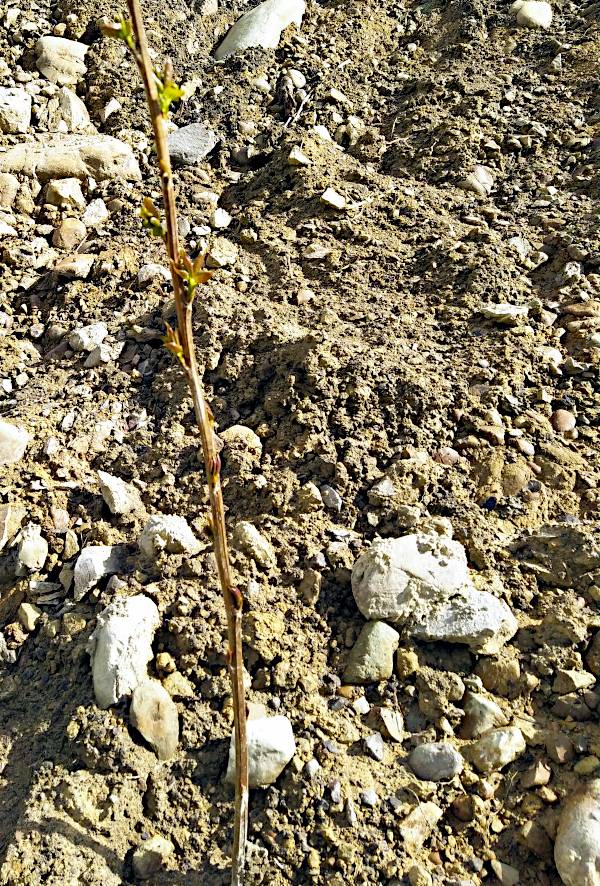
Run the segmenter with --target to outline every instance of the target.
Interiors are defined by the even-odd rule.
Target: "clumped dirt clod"
[[[158,64],[169,56],[188,97],[172,116],[177,127],[200,122],[219,138],[208,157],[176,171],[184,240],[191,253],[206,242],[216,273],[197,308],[195,333],[207,391],[218,422],[228,522],[253,524],[263,541],[234,550],[234,567],[248,603],[245,658],[251,702],[292,720],[297,754],[273,786],[251,792],[249,884],[405,884],[416,865],[441,884],[494,882],[515,867],[523,884],[561,884],[551,854],[563,801],[600,768],[598,713],[599,638],[598,445],[600,298],[598,211],[597,8],[559,2],[548,30],[519,28],[507,4],[455,3],[310,3],[300,30],[286,29],[276,50],[248,49],[216,64],[210,52],[245,7],[173,0],[169,14],[152,0],[144,5]],[[0,882],[9,886],[136,883],[133,855],[153,836],[172,843],[151,883],[220,886],[228,881],[232,790],[224,781],[231,729],[231,704],[223,640],[226,630],[211,558],[197,434],[184,382],[160,340],[171,309],[160,247],[140,232],[137,213],[143,195],[159,200],[144,102],[132,64],[118,44],[101,39],[97,19],[116,9],[72,0],[57,6],[0,4],[0,87],[26,89],[34,99],[28,133],[0,133],[1,148],[40,138],[55,127],[58,89],[36,71],[36,40],[51,33],[88,44],[86,76],[73,85],[97,130],[132,145],[143,181],[80,179],[85,202],[103,201],[109,216],[96,222],[76,203],[51,204],[44,180],[0,170],[2,245],[0,340],[2,417],[31,435],[21,460],[0,466],[0,822]],[[476,655],[463,646],[400,642],[391,679],[361,687],[341,685],[350,652],[364,624],[351,593],[351,567],[374,538],[450,529],[466,550],[474,586],[506,597],[520,630],[497,656]],[[162,681],[180,711],[180,749],[164,763],[130,726],[127,701],[103,711],[95,705],[87,643],[99,612],[117,596],[142,593],[156,601],[161,617],[149,676]],[[417,744],[445,741],[462,752],[476,739],[462,737],[465,702],[475,693],[489,700],[494,728],[520,729],[527,748],[501,771],[482,775],[467,759],[461,775],[440,783],[419,780],[406,762]],[[193,557],[166,552],[142,559],[137,544],[149,516],[159,513],[184,516],[202,548]],[[123,544],[123,568],[74,603],[70,572],[82,547]],[[120,478],[139,492],[144,507],[114,515],[103,498],[97,471]],[[38,525],[49,550],[35,572],[18,560],[19,529]],[[83,219],[87,235],[75,253],[53,243],[53,233],[67,217]],[[70,334],[98,322],[109,330],[95,350],[72,350]],[[32,624],[19,608],[24,601],[42,611]],[[481,165],[483,194],[465,185]],[[345,200],[336,207],[321,197],[330,189]]]

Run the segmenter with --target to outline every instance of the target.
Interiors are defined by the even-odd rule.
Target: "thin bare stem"
[[[178,234],[176,201],[166,128],[166,113],[161,101],[161,87],[165,87],[166,76],[161,82],[152,65],[139,0],[127,0],[133,40],[132,49],[144,83],[154,134],[165,212],[165,242],[169,258],[177,316],[177,338],[172,339],[171,344],[184,369],[193,401],[197,424],[200,432],[211,511],[214,553],[227,616],[228,638],[228,661],[233,699],[236,769],[234,840],[231,885],[238,886],[243,884],[248,821],[248,761],[245,694],[243,678],[242,619],[243,596],[234,584],[226,532],[225,516],[220,476],[220,459],[216,447],[213,415],[206,401],[198,366],[193,337],[192,310],[194,288],[186,290]]]

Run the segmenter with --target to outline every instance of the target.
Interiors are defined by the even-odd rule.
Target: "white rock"
[[[4,221],[5,220],[0,219],[0,237],[13,237],[18,235],[16,228]]]
[[[385,620],[404,625],[408,634],[423,640],[435,640],[468,644],[473,651],[494,654],[517,631],[518,624],[506,603],[489,593],[476,590],[470,579],[464,547],[452,539],[434,534],[417,533],[397,539],[377,539],[357,561],[352,572],[352,589],[358,608],[367,619]]]
[[[443,810],[434,802],[422,802],[412,810],[399,827],[399,833],[403,840],[403,848],[411,855],[419,851],[443,815]]]
[[[493,729],[473,744],[463,749],[463,753],[475,766],[481,773],[486,774],[497,771],[512,762],[526,750],[526,743],[521,730],[517,727],[508,727],[504,728]]]
[[[244,14],[231,28],[224,39],[214,51],[215,59],[223,59],[239,50],[251,47],[274,48],[278,46],[282,31],[294,22],[299,29],[306,7],[305,0],[264,0],[259,5]]]
[[[4,420],[0,419],[0,465],[10,464],[18,462],[23,456],[30,441],[30,436],[24,429]]]
[[[311,160],[307,157],[299,146],[293,146],[290,151],[287,160],[288,165],[295,167],[311,166]]]
[[[511,7],[511,12],[516,15],[517,24],[521,26],[532,28],[541,28],[545,29],[549,28],[552,22],[553,14],[551,5],[543,0],[516,0]]]
[[[113,114],[116,113],[122,109],[122,105],[116,98],[112,97],[107,103],[105,107],[100,111],[99,115],[101,122],[105,123],[108,118]]]
[[[169,270],[165,267],[156,263],[149,263],[142,266],[139,270],[137,276],[138,285],[145,286],[152,282],[155,279],[167,282],[171,282],[171,275]]]
[[[346,199],[332,188],[328,187],[320,197],[320,202],[327,206],[340,210],[344,209],[346,206]]]
[[[57,93],[58,105],[58,116],[63,122],[69,132],[88,129],[91,125],[89,114],[84,103],[74,91],[65,86]]]
[[[86,228],[95,228],[100,226],[109,218],[110,214],[103,199],[99,198],[92,201],[88,206],[82,217],[82,221]]]
[[[273,783],[293,757],[296,749],[292,726],[288,718],[281,716],[263,717],[247,721],[248,754],[249,764],[249,787],[254,788],[269,785]],[[227,783],[234,783],[235,775],[235,734],[233,731],[231,739],[226,779]]]
[[[298,89],[303,89],[306,85],[307,81],[305,75],[300,71],[296,69],[289,69],[288,74],[294,86]]]
[[[246,521],[242,521],[236,525],[233,533],[232,542],[233,547],[246,553],[259,564],[265,568],[270,568],[276,566],[276,557],[272,546],[254,525]]]
[[[130,146],[119,140],[106,135],[87,135],[73,134],[48,136],[37,142],[20,143],[0,153],[0,172],[19,173],[44,180],[62,178],[71,178],[104,180],[121,179],[141,181],[141,171]]]
[[[175,515],[156,514],[152,516],[146,524],[139,540],[139,547],[144,556],[153,559],[162,551],[173,554],[186,554],[192,556],[196,555],[201,549],[201,545],[194,535],[185,518]]]
[[[19,562],[28,569],[33,570],[38,570],[43,567],[48,555],[48,543],[45,538],[41,535],[41,525],[30,523],[21,531],[21,538],[17,554]]]
[[[103,471],[98,471],[98,477],[100,485],[101,493],[106,503],[113,514],[127,514],[133,511],[144,509],[138,490],[121,479]]]
[[[19,181],[15,176],[8,173],[0,173],[0,209],[11,209],[18,193],[20,185]]]
[[[97,346],[101,344],[104,339],[108,334],[108,330],[106,326],[103,322],[98,322],[87,326],[76,329],[68,335],[68,342],[70,347],[79,352],[83,351],[90,352]]]
[[[565,886],[600,886],[600,779],[594,779],[582,785],[565,801],[560,818],[554,848],[554,856],[556,867]]]
[[[218,229],[223,229],[229,226],[232,220],[232,216],[223,208],[217,207],[211,213],[209,219],[211,227]]]
[[[488,167],[480,165],[476,165],[473,170],[459,185],[463,190],[472,192],[482,197],[488,196],[491,191],[494,184],[494,178],[492,172]]]
[[[48,183],[44,199],[46,203],[55,206],[72,206],[81,209],[86,206],[86,201],[83,194],[79,180],[75,178],[66,178],[52,181]]]
[[[126,555],[126,547],[122,545],[92,545],[84,548],[77,559],[74,570],[74,598],[77,602],[105,576],[117,573],[123,568]]]
[[[50,82],[61,85],[75,84],[81,80],[87,69],[84,60],[89,47],[79,42],[53,36],[44,36],[38,40],[36,45],[37,63],[37,68]]]
[[[0,132],[14,134],[27,132],[31,121],[32,101],[31,95],[22,88],[8,88],[0,87]]]
[[[161,621],[155,602],[143,595],[116,599],[98,615],[96,628],[90,638],[88,650],[91,654],[94,689],[97,702],[100,707],[105,708],[117,703],[124,697],[131,695],[140,684],[148,680],[147,665],[153,656],[152,645],[154,633]]]
[[[442,642],[467,644],[473,651],[489,655],[496,654],[518,630],[518,623],[507,603],[488,592],[480,591],[468,585],[461,589],[460,593],[452,596],[448,602],[433,605],[431,611],[423,610],[417,622],[408,624],[407,629],[410,636],[426,641],[430,640]]]
[[[526,306],[519,306],[508,303],[487,303],[482,305],[481,312],[484,317],[506,325],[514,325],[520,318],[528,316],[529,308]]]

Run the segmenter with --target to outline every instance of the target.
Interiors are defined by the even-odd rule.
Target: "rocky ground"
[[[246,6],[211,0],[144,6],[157,63],[170,56],[186,94],[172,114],[182,234],[191,253],[207,248],[214,277],[197,302],[196,340],[220,439],[235,568],[247,600],[245,657],[254,717],[268,712],[277,765],[251,794],[249,883],[592,886],[600,837],[586,847],[593,866],[583,873],[569,852],[598,803],[600,676],[599,386],[600,318],[598,7],[561,0],[528,16],[497,0],[344,2],[288,2],[269,49],[214,50]],[[232,829],[232,790],[225,780],[231,721],[222,606],[211,559],[197,437],[183,377],[160,340],[173,308],[161,247],[139,228],[138,208],[145,194],[159,198],[141,82],[123,45],[100,36],[99,16],[119,13],[105,1],[0,2],[0,330],[2,405],[0,428],[0,882],[12,886],[110,886],[147,880],[159,886],[226,884]],[[109,645],[121,630],[127,638],[119,652]]]

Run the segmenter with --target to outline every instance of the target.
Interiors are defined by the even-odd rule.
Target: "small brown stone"
[[[172,757],[177,749],[179,738],[179,722],[177,708],[165,688],[158,681],[148,680],[137,687],[133,694],[131,703],[130,714],[131,723],[141,734],[155,750],[160,760],[166,760]]]
[[[566,433],[574,430],[576,423],[576,419],[574,415],[566,410],[560,409],[554,412],[551,418],[553,429],[559,433]]]
[[[53,245],[59,247],[69,250],[75,249],[82,243],[86,236],[86,229],[84,224],[76,218],[66,218],[61,223],[59,227],[55,229],[52,241]]]
[[[532,787],[546,785],[549,781],[551,777],[551,770],[549,766],[539,759],[538,761],[522,773],[521,778],[521,783],[523,788],[527,789]]]
[[[546,741],[546,750],[551,759],[558,764],[563,764],[571,761],[574,756],[574,752],[573,745],[570,738],[564,733],[557,733],[549,736]]]

